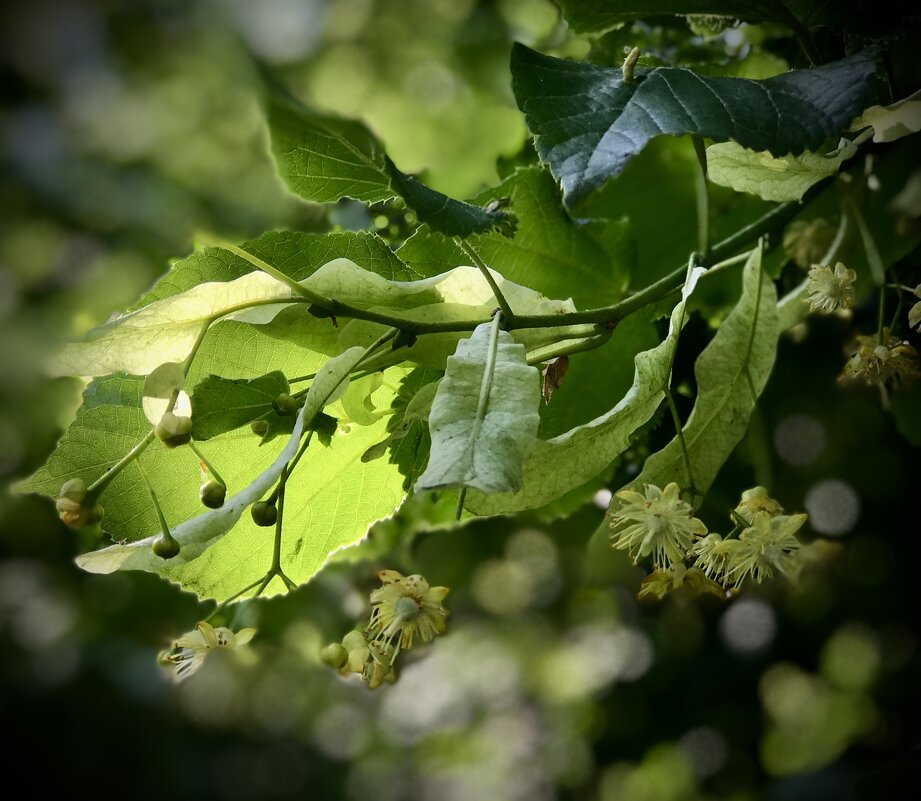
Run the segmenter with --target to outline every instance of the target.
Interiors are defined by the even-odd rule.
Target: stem
[[[483,275],[489,285],[504,316],[507,323],[511,323],[514,319],[514,315],[508,302],[501,291],[495,279],[487,265],[483,261],[475,249],[461,237],[456,237],[455,240],[458,245]]]
[[[848,227],[848,217],[847,213],[842,213],[835,236],[828,249],[821,260],[820,264],[830,265],[837,255],[838,252],[843,243],[847,233]]]
[[[879,289],[878,324],[877,331],[877,344],[883,344],[884,334],[885,297],[885,287],[881,286]]]
[[[226,488],[227,484],[204,454],[200,450],[195,444],[194,440],[190,440],[189,445],[192,450],[205,466],[215,480]]]
[[[666,398],[676,431],[676,435],[680,445],[687,475],[688,484],[688,488],[694,498],[701,496],[697,489],[694,481],[690,457],[684,436],[683,427],[670,389],[666,386],[664,390]]]
[[[466,485],[460,488],[458,500],[455,512],[455,519],[459,521],[461,518],[463,511],[467,489]]]
[[[159,521],[163,537],[167,540],[173,539],[169,527],[150,482],[140,460],[138,460],[137,464],[140,474],[149,494]]]
[[[701,275],[701,279],[705,278],[742,263],[746,262],[754,251],[753,249],[724,260],[715,264],[709,268]]]
[[[241,596],[260,585],[265,580],[265,576],[261,577],[216,605],[215,609],[207,616],[206,621],[211,619],[230,604]],[[259,592],[261,593],[261,588]]]
[[[692,134],[692,140],[700,169],[695,172],[695,194],[697,218],[698,250],[702,256],[706,256],[709,248],[709,204],[707,178],[708,172],[706,150],[703,139],[699,134]]]
[[[569,340],[563,340],[553,345],[537,349],[526,355],[527,364],[533,366],[561,356],[592,350],[606,343],[613,333],[613,328],[593,336]]]
[[[109,483],[118,475],[121,470],[137,458],[155,438],[154,430],[152,428],[145,437],[139,442],[120,460],[87,488],[87,498],[95,499],[99,497]]]
[[[307,300],[324,308],[328,307],[327,299],[302,285],[281,271],[254,255],[231,243],[221,242],[218,246],[233,253],[287,286],[294,292]]]

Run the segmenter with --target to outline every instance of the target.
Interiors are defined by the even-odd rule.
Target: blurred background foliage
[[[533,516],[475,522],[454,530],[419,533],[426,504],[414,504],[292,596],[239,607],[228,623],[259,627],[257,640],[230,659],[210,658],[194,680],[173,687],[155,663],[155,653],[211,610],[151,575],[84,576],[71,563],[81,544],[59,523],[48,500],[3,492],[0,576],[0,711],[6,724],[5,762],[33,793],[56,783],[101,797],[314,798],[660,801],[857,798],[880,795],[917,775],[919,726],[908,710],[918,703],[917,499],[918,388],[894,399],[902,432],[873,392],[843,391],[835,382],[852,327],[874,328],[875,300],[845,318],[814,320],[783,340],[777,366],[749,434],[709,495],[701,516],[717,528],[744,488],[764,482],[790,511],[807,509],[817,557],[794,585],[781,582],[750,590],[728,604],[673,595],[661,604],[638,604],[634,596],[644,573],[590,537],[601,521],[606,495],[560,522]],[[685,63],[712,73],[765,77],[803,64],[788,31],[769,26],[734,28],[714,38],[693,37],[680,17],[637,23],[592,41],[569,34],[549,0],[213,0],[30,0],[0,10],[4,101],[0,116],[0,336],[0,474],[5,484],[34,470],[46,457],[79,400],[79,383],[42,377],[46,354],[132,302],[202,231],[237,240],[280,227],[311,231],[372,226],[394,242],[404,237],[400,215],[346,203],[327,208],[294,201],[273,173],[261,115],[255,63],[266,65],[309,103],[364,120],[380,135],[397,164],[457,198],[473,195],[535,157],[510,91],[507,54],[514,40],[560,55],[617,64],[626,44],[642,44],[647,63]],[[381,566],[418,573],[451,588],[449,634],[408,659],[396,684],[373,692],[319,665],[318,651],[367,614],[367,595]],[[591,202],[588,215],[629,217],[640,285],[674,268],[694,246],[693,151],[688,140],[658,140]],[[905,198],[897,216],[888,205],[919,165],[911,137],[878,172],[877,234],[909,286],[919,280],[918,203]],[[692,387],[694,359],[738,286],[729,273],[706,288],[684,340],[675,373]],[[718,238],[763,212],[765,203],[714,189],[714,226]],[[615,469],[614,489],[669,435],[666,430],[637,445]],[[909,45],[902,44],[902,93],[918,88]],[[800,279],[778,253],[772,267],[784,285]]]

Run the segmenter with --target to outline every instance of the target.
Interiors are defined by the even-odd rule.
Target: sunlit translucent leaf
[[[629,446],[633,434],[652,417],[664,397],[664,389],[670,381],[671,367],[681,327],[686,317],[685,304],[703,270],[698,268],[691,273],[682,293],[682,299],[673,310],[668,334],[661,344],[636,356],[634,382],[628,393],[608,413],[552,439],[537,441],[524,465],[522,486],[518,494],[488,495],[468,493],[467,508],[477,514],[500,514],[541,506],[554,500],[591,479],[603,470]]]
[[[888,106],[875,105],[864,111],[850,126],[850,131],[860,131],[868,127],[873,127],[873,141],[878,143],[891,142],[921,130],[921,90],[906,98]]]
[[[558,0],[565,18],[575,32],[588,33],[604,31],[631,20],[659,15],[684,15],[693,14],[726,16],[749,22],[771,22],[808,27],[838,23],[862,11],[864,16],[870,13],[871,6],[851,0],[842,0],[832,3],[809,0],[652,0],[648,2],[636,0]]]
[[[280,92],[270,92],[267,105],[273,153],[278,163],[280,173],[291,191],[305,199],[316,202],[334,202],[344,197],[370,202],[382,201],[394,196],[382,146],[375,136],[362,123],[316,112]]]
[[[497,230],[509,236],[514,229],[514,217],[503,209],[479,207],[453,199],[424,185],[414,177],[402,173],[386,156],[382,145],[370,130],[360,122],[318,113],[295,100],[278,92],[269,92],[268,115],[273,151],[282,177],[291,191],[308,201],[333,202],[345,197],[370,202],[386,200],[399,194],[421,221],[449,236],[467,236],[473,233]]]
[[[461,341],[454,356],[447,360],[446,373],[437,390],[429,417],[429,426],[432,442],[429,464],[415,486],[417,490],[451,487],[471,487],[487,493],[513,491],[520,486],[523,461],[535,442],[539,420],[540,384],[539,370],[526,364],[524,347],[515,343],[507,332],[498,330],[491,323],[479,326],[469,338]],[[481,389],[489,384],[486,406],[480,406]],[[490,355],[492,336],[498,337],[494,361]]]
[[[179,556],[165,562],[151,552],[152,535],[131,543],[116,545],[78,557],[78,564],[92,572],[110,572],[117,569],[139,569],[159,572],[206,597],[226,597],[258,578],[271,564],[272,531],[255,526],[243,510],[267,493],[297,449],[304,420],[317,412],[324,395],[352,370],[365,351],[357,347],[326,363],[315,378],[292,436],[282,451],[263,458],[252,436],[244,440],[219,438],[202,446],[219,445],[208,452],[220,468],[232,492],[222,508],[195,515],[186,513],[171,531],[182,546]],[[332,551],[361,539],[372,522],[393,512],[403,496],[401,481],[397,468],[382,460],[372,465],[361,464],[360,455],[384,430],[383,422],[376,427],[354,428],[347,434],[338,435],[329,449],[311,445],[289,482],[282,556],[283,569],[298,583],[309,579],[325,562]],[[258,475],[244,489],[233,492],[239,472]],[[147,468],[151,478],[169,486],[173,479],[163,471]],[[172,518],[173,493],[165,492],[165,512]],[[197,482],[180,488],[197,500]],[[195,466],[193,453],[175,453]]]
[[[119,316],[90,332],[85,341],[68,345],[54,360],[51,370],[58,375],[103,375],[114,372],[147,374],[162,363],[183,361],[208,322],[221,317],[263,322],[270,322],[282,307],[270,301],[290,302],[297,297],[288,286],[263,273],[252,273],[226,283],[209,282],[197,285],[181,294],[157,301],[141,309]],[[267,304],[246,310],[247,304]]]
[[[228,310],[238,309],[229,318],[256,325],[264,335],[287,340],[298,346],[333,355],[353,345],[368,345],[387,328],[379,323],[336,327],[328,320],[309,316],[302,303],[286,309],[297,297],[286,285],[261,272],[249,273],[226,283],[210,282],[154,302],[95,329],[84,342],[69,345],[56,360],[56,371],[61,374],[95,375],[116,371],[145,374],[164,362],[185,360],[207,321]],[[460,267],[448,273],[417,281],[392,281],[340,257],[314,270],[299,283],[322,296],[363,309],[385,310],[409,320],[427,322],[453,320],[474,323],[487,319],[497,303],[488,283],[476,267]],[[532,290],[495,276],[508,301],[522,314],[555,314],[573,310],[571,301],[552,301]],[[436,335],[401,353],[400,359],[427,360],[434,366],[441,366],[461,335]],[[520,336],[535,344],[547,340],[547,330],[534,329]],[[269,302],[240,312],[240,304]]]
[[[697,399],[683,430],[695,486],[698,492],[706,492],[722,466],[746,432],[751,414],[772,370],[779,332],[775,288],[761,270],[761,252],[756,249],[744,267],[742,297],[697,360],[695,370],[698,389]],[[630,485],[635,487],[650,483],[663,487],[675,481],[686,491],[690,486],[679,440],[676,435],[663,449],[648,458],[640,474]]]
[[[539,154],[561,184],[567,205],[572,205],[622,171],[627,162],[657,135],[696,133],[718,141],[733,140],[746,147],[780,156],[817,148],[826,138],[839,135],[862,107],[875,65],[875,51],[868,51],[810,70],[799,70],[761,81],[723,77],[705,77],[683,68],[663,67],[637,71],[633,82],[626,84],[620,69],[547,57],[517,43],[512,52],[513,89],[519,106],[525,114]]]
[[[627,222],[618,220],[575,223],[563,208],[558,189],[553,179],[545,170],[534,167],[517,171],[497,186],[476,198],[476,203],[487,203],[497,198],[508,197],[518,218],[518,226],[513,239],[493,233],[472,237],[471,243],[486,263],[510,280],[522,283],[550,297],[571,297],[579,307],[586,308],[613,303],[622,297],[633,268],[634,255]],[[422,272],[435,274],[470,262],[469,258],[454,241],[423,226],[401,246],[397,254]]]
[[[211,374],[195,387],[192,396],[192,409],[193,437],[197,440],[206,440],[245,425],[258,418],[274,413],[273,402],[280,394],[289,392],[288,380],[279,370],[253,379],[229,379]]]
[[[846,140],[842,140],[841,146],[831,153],[805,152],[798,156],[775,157],[766,152],[758,152],[744,148],[733,142],[712,145],[707,150],[708,177],[714,183],[737,191],[755,195],[765,200],[780,202],[800,199],[807,190],[820,181],[836,173],[843,162],[856,154],[857,148]]]
[[[294,280],[302,281],[323,265],[337,258],[346,258],[367,270],[392,280],[413,280],[424,277],[400,260],[379,236],[363,231],[348,231],[314,234],[290,231],[273,231],[240,245],[242,249],[267,262]],[[168,271],[130,310],[135,310],[153,302],[185,291],[201,283],[230,281],[258,270],[255,265],[230,251],[217,247],[209,247],[174,262]]]

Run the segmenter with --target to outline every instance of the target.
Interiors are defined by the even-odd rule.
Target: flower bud
[[[164,414],[160,421],[155,428],[155,434],[166,447],[173,448],[186,444],[191,440],[192,422],[189,417],[182,417],[169,412]]]
[[[323,662],[331,667],[339,669],[346,665],[348,661],[348,651],[339,643],[330,643],[321,650],[320,657]]]
[[[260,419],[258,419],[250,423],[250,428],[253,433],[263,439],[269,432],[270,427],[268,421]]]
[[[260,526],[266,527],[275,525],[278,515],[277,508],[274,504],[267,501],[259,501],[251,506],[251,514],[255,523]]]
[[[226,495],[226,486],[211,478],[200,486],[200,497],[202,504],[209,508],[215,509],[219,508],[223,505]]]
[[[79,478],[74,478],[65,482],[62,486],[59,495],[60,499],[67,499],[78,504],[82,503],[87,493],[87,487],[84,481]]]

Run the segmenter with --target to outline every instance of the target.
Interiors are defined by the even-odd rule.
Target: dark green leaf
[[[622,298],[632,270],[634,255],[627,222],[619,220],[593,221],[586,223],[575,223],[562,206],[558,189],[549,173],[537,167],[519,170],[496,187],[477,197],[475,203],[484,204],[501,197],[509,197],[518,219],[518,227],[512,239],[494,233],[478,235],[470,241],[485,262],[510,280],[524,283],[550,297],[572,297],[579,308],[588,308],[614,302]],[[470,259],[454,241],[423,226],[401,246],[397,254],[419,272],[430,275],[440,273],[458,265],[468,264]]]
[[[749,22],[771,22],[808,27],[833,24],[852,19],[856,21],[871,15],[872,4],[861,3],[856,0],[837,0],[833,2],[815,2],[811,0],[652,0],[648,2],[636,0],[558,0],[567,21],[575,32],[588,33],[604,31],[631,20],[659,15],[687,15],[691,14],[727,16]]]
[[[466,237],[476,233],[495,231],[506,237],[513,236],[516,225],[515,216],[495,203],[484,208],[453,199],[428,187],[415,178],[402,173],[387,159],[393,187],[416,213],[420,221],[444,235]]]
[[[572,205],[622,171],[627,162],[657,135],[695,133],[719,141],[733,140],[750,149],[782,156],[816,148],[828,137],[838,135],[862,109],[875,65],[875,51],[869,50],[815,69],[795,71],[761,81],[721,77],[703,77],[687,69],[665,67],[637,71],[633,82],[625,83],[621,70],[553,58],[516,43],[512,53],[513,88],[519,106],[525,114],[539,153],[561,184],[567,205]]]
[[[273,402],[280,394],[289,392],[289,383],[281,371],[275,371],[253,379],[229,379],[211,374],[195,387],[192,396],[193,437],[197,440],[206,440],[245,425],[265,415],[274,415]]]

